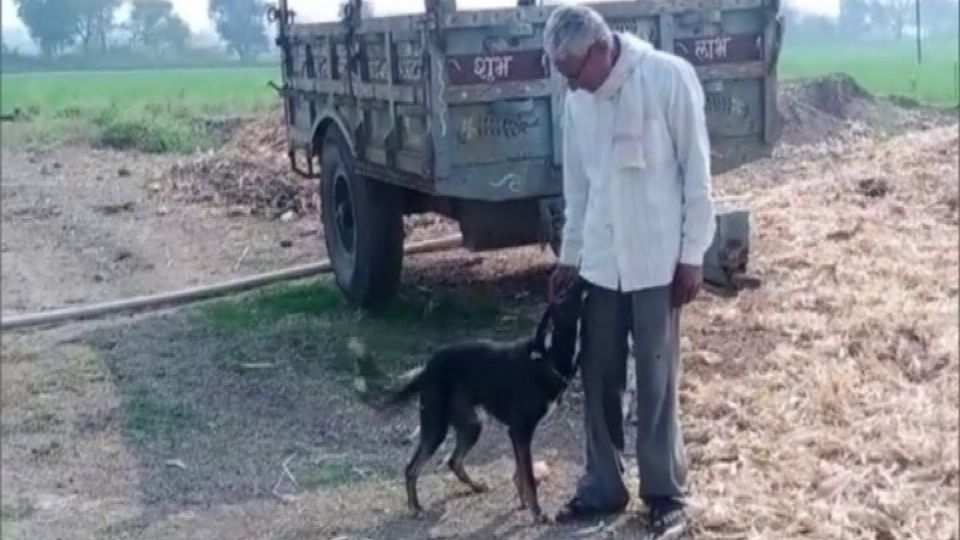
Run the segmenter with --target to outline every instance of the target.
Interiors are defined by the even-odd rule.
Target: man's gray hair
[[[612,31],[600,14],[593,9],[582,5],[561,5],[553,10],[546,23],[544,31],[544,44],[547,55],[554,60],[561,60],[572,55],[582,57],[595,42],[602,41],[609,44],[612,40]]]

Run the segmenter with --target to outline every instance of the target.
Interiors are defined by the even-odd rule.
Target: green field
[[[74,108],[84,112],[102,110],[113,104],[125,109],[130,108],[139,109],[160,104],[211,115],[244,114],[277,104],[277,94],[266,85],[269,80],[279,83],[279,71],[266,68],[220,68],[216,69],[184,69],[174,70],[32,73],[3,74],[0,80],[0,96],[4,113],[16,108],[33,109],[45,116]]]
[[[31,73],[3,74],[0,80],[0,98],[5,115],[18,110],[30,120],[23,129],[5,131],[14,141],[45,142],[60,140],[89,140],[109,146],[155,152],[184,152],[211,146],[217,143],[217,130],[211,129],[209,120],[251,116],[279,104],[277,93],[266,85],[268,81],[279,82],[279,69],[238,67],[233,68]]]
[[[250,116],[278,104],[278,96],[267,85],[267,81],[279,82],[279,70],[261,67],[239,68],[1,74],[0,80],[0,104],[6,115],[19,108],[30,120],[28,128],[17,129],[13,140],[43,141],[70,139],[86,139],[111,146],[155,152],[188,151],[213,145],[217,141],[209,131],[208,118]],[[925,44],[925,58],[922,66],[917,66],[913,41],[907,40],[898,43],[843,45],[826,44],[808,45],[792,44],[788,39],[781,56],[780,73],[783,78],[802,78],[840,72],[850,74],[874,94],[907,96],[922,102],[941,105],[954,105],[958,103],[956,73],[958,46],[956,40],[942,40]]]
[[[906,96],[926,103],[942,105],[954,105],[958,103],[956,74],[959,43],[955,40],[942,40],[923,44],[923,65],[917,65],[915,40],[905,39],[899,43],[842,45],[833,44],[813,45],[791,45],[788,39],[781,56],[780,72],[784,78],[802,78],[840,72],[850,75],[873,94]]]

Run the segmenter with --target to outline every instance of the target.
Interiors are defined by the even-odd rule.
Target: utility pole
[[[915,0],[916,29],[916,34],[917,54],[918,64],[922,64],[922,32],[921,17],[920,0]]]

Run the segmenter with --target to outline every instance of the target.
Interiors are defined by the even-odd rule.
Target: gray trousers
[[[585,474],[578,483],[577,498],[586,506],[600,508],[622,507],[630,499],[622,477],[623,466],[621,457],[624,447],[622,402],[626,379],[626,362],[628,354],[628,337],[632,335],[636,362],[637,429],[636,452],[639,471],[641,499],[661,496],[682,497],[686,473],[685,456],[678,414],[679,342],[679,310],[672,305],[670,286],[625,293],[589,285],[584,312],[581,369],[585,398],[585,425],[587,444],[587,461]]]

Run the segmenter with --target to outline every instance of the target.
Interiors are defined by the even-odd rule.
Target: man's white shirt
[[[563,119],[563,161],[565,216],[560,263],[579,267],[581,277],[598,286],[625,292],[671,284],[678,262],[700,266],[715,234],[714,206],[711,196],[710,154],[702,89],[694,68],[680,57],[654,50],[649,44],[630,34],[618,34],[622,51],[607,80],[596,93],[567,91]]]

